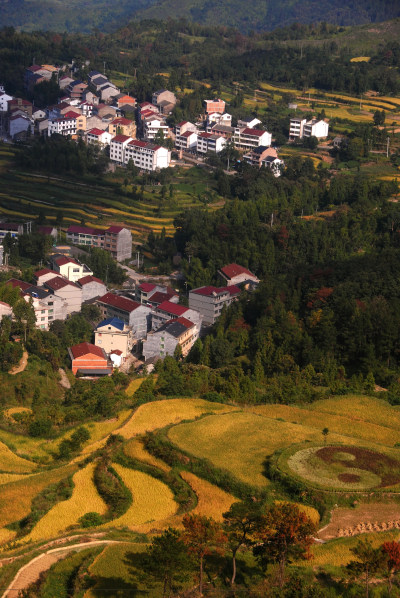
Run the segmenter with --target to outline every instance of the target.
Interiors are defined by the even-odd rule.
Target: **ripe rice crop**
[[[119,428],[129,418],[132,413],[132,409],[127,409],[118,413],[116,417],[108,420],[97,422],[92,422],[85,425],[90,433],[90,438],[88,442],[89,445],[100,440]]]
[[[75,472],[77,467],[73,465],[68,465],[52,470],[33,475],[26,476],[18,481],[2,486],[0,494],[0,528],[8,524],[19,520],[28,515],[30,511],[33,498],[45,488],[50,485],[58,482]]]
[[[22,474],[4,473],[0,473],[0,485],[4,485],[7,484],[29,477],[29,475],[33,475],[31,474]]]
[[[192,512],[193,513],[213,518],[218,521],[223,521],[222,513],[228,511],[232,503],[237,502],[238,499],[232,495],[225,492],[216,486],[198,477],[192,473],[187,471],[182,471],[180,475],[191,487],[197,496],[198,498],[198,504]]]
[[[99,495],[93,481],[93,474],[96,463],[90,463],[86,467],[79,471],[74,475],[73,480],[75,485],[72,496],[67,500],[57,503],[35,526],[28,536],[25,537],[26,541],[34,541],[51,538],[65,531],[69,526],[77,524],[80,517],[90,511],[94,511],[100,514],[105,514],[107,510],[107,506],[103,500]]]
[[[173,494],[168,486],[156,479],[142,472],[126,468],[118,464],[113,464],[113,466],[127,487],[131,491],[133,498],[133,503],[125,514],[118,518],[107,523],[104,527],[122,527],[126,526],[132,528],[150,522],[164,519],[174,514],[177,509],[177,505],[173,498]]]
[[[362,62],[368,62],[370,61],[370,57],[368,56],[357,56],[359,57],[354,57],[350,59],[350,62],[355,62],[353,63]]]
[[[136,392],[143,382],[145,378],[138,378],[131,381],[128,386],[125,390],[125,393],[130,397]]]
[[[0,442],[0,471],[6,472],[19,473],[25,473],[30,472],[38,466],[36,464],[20,457],[10,450],[4,443]]]
[[[227,405],[213,403],[200,399],[170,399],[168,400],[155,401],[140,406],[127,423],[119,429],[119,433],[126,438],[144,434],[148,431],[152,431],[181,421],[187,419],[194,419],[205,413],[229,412],[236,409]]]
[[[162,460],[158,459],[152,455],[144,448],[143,443],[140,438],[133,438],[127,442],[124,446],[124,450],[125,454],[133,458],[158,468],[166,472],[170,471],[171,468],[165,463]]]
[[[0,529],[0,545],[8,542],[14,538],[16,534],[16,532],[5,528],[1,528],[3,529]]]
[[[392,406],[385,400],[362,396],[351,395],[318,401],[310,405],[310,409],[324,413],[341,414],[346,413],[350,419],[357,421],[369,422],[398,430],[400,430],[400,406]]]
[[[32,413],[32,409],[25,407],[15,407],[7,409],[4,412],[4,416],[9,419],[15,414],[24,413]]]
[[[320,516],[318,512],[315,508],[299,503],[290,503],[296,505],[301,512],[305,513],[306,516],[310,518],[312,522],[316,525],[318,525],[320,520]],[[279,504],[288,501],[275,501],[275,503]]]
[[[340,434],[358,438],[377,443],[381,443],[388,446],[392,446],[399,441],[398,432],[394,429],[354,418],[351,411],[343,411],[342,413],[346,415],[321,412],[310,406],[306,408],[284,405],[276,405],[275,404],[259,406],[250,408],[250,411],[259,415],[271,418],[282,418],[286,421],[294,423],[303,424],[317,429],[321,431],[323,427],[327,427],[330,433],[334,432]]]

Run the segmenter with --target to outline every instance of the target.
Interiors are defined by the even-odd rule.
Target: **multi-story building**
[[[87,266],[72,258],[67,257],[63,255],[56,255],[51,256],[51,261],[52,269],[58,274],[59,274],[71,282],[75,282],[84,276],[93,275],[93,273]]]
[[[278,158],[277,151],[271,147],[260,146],[253,149],[249,152],[243,156],[243,160],[249,164],[260,168],[262,166],[270,168],[273,174],[277,177],[281,175],[281,171],[284,165],[284,162]]]
[[[24,233],[24,225],[20,223],[2,222],[0,225],[0,243],[8,233],[13,239]]]
[[[65,307],[67,315],[81,310],[82,302],[82,289],[76,284],[60,276],[57,276],[44,282],[44,287],[48,288],[53,294],[65,299],[66,304]]]
[[[150,332],[143,344],[143,349],[142,351],[145,361],[157,357],[163,358],[167,355],[173,355],[177,346],[180,345],[183,358],[188,354],[195,341],[198,337],[198,333],[196,325],[191,321],[183,317],[169,320],[161,326],[158,330]]]
[[[200,133],[197,137],[196,151],[201,154],[205,154],[209,152],[219,153],[225,147],[226,143],[226,139],[223,137],[204,132],[205,133]]]
[[[82,302],[88,301],[98,297],[102,296],[107,293],[107,288],[103,281],[100,279],[91,275],[86,275],[78,280],[77,283],[82,289]]]
[[[225,101],[220,99],[215,99],[211,100],[204,100],[205,108],[207,114],[212,113],[218,113],[223,114],[225,111]]]
[[[232,138],[234,134],[235,130],[235,128],[229,125],[227,125],[220,123],[221,124],[216,124],[207,129],[207,132],[217,136],[223,137],[228,140]]]
[[[183,317],[191,321],[196,325],[197,335],[199,334],[202,322],[202,317],[201,313],[193,308],[174,303],[168,299],[162,303],[152,311],[152,329],[155,330],[157,329],[169,320]]]
[[[84,342],[68,348],[69,355],[71,360],[71,366],[73,374],[76,375],[91,377],[99,377],[111,375],[113,370],[112,363],[107,357],[106,353],[102,348],[87,342]]]
[[[76,134],[77,130],[77,118],[78,114],[74,113],[73,112],[74,116],[72,116],[71,112],[66,113],[71,115],[69,116],[65,115],[59,118],[53,119],[48,119],[48,136],[55,134],[59,134],[65,136],[71,136]]]
[[[195,132],[197,132],[197,128],[196,125],[188,121],[181,121],[180,123],[175,126],[175,133],[176,137],[182,135],[188,131]]]
[[[95,229],[88,227],[75,225],[71,225],[68,229],[66,234],[68,242],[79,245],[85,245],[104,249],[112,254],[117,261],[121,261],[128,259],[132,256],[132,234],[127,228],[120,226],[114,225],[105,230]],[[82,275],[93,274],[90,272],[84,271]]]
[[[131,258],[132,256],[132,232],[126,228],[121,226],[114,225],[105,230],[104,236],[104,249],[109,252],[115,260],[120,261]]]
[[[125,135],[119,134],[112,138],[110,144],[110,160],[122,165],[124,162],[125,149],[129,142],[134,140],[130,137]]]
[[[230,286],[217,288],[213,286],[206,286],[189,291],[189,307],[194,310],[197,310],[203,317],[203,324],[208,325],[214,324],[220,315],[224,306],[228,306],[237,299],[241,292],[238,286],[232,285]]]
[[[234,144],[237,149],[244,150],[249,150],[261,146],[271,146],[272,136],[269,132],[258,129],[245,127],[247,128],[236,127],[234,134],[232,138]]]
[[[132,140],[125,145],[124,162],[126,165],[131,159],[135,166],[142,170],[149,171],[153,171],[169,167],[171,159],[171,153],[167,148],[144,141]]]
[[[150,328],[151,320],[151,308],[125,297],[119,296],[109,292],[95,301],[100,308],[105,319],[114,317],[119,319],[131,327],[136,339],[141,339],[146,338],[147,333]]]
[[[111,317],[106,319],[99,323],[95,331],[95,345],[103,348],[106,353],[109,354],[114,351],[120,351],[123,358],[126,358],[131,352],[134,342],[134,336],[131,327],[121,320],[115,317]]]
[[[161,295],[165,298],[162,300],[168,300],[177,304],[179,300],[179,295],[175,290],[170,287],[163,286],[151,283],[144,282],[136,285],[135,294],[135,298],[138,302],[153,306],[154,302],[158,305],[163,302],[158,300]],[[155,295],[158,295],[157,300],[152,302],[152,300]]]
[[[313,136],[317,138],[322,138],[327,137],[329,130],[329,124],[324,120],[319,120],[315,118],[309,120],[299,117],[290,118],[289,135],[289,141],[294,141]]]
[[[196,151],[197,147],[197,132],[190,131],[186,131],[180,135],[176,135],[175,142],[176,147],[180,150],[189,151]]]
[[[102,147],[110,145],[111,140],[114,136],[105,130],[97,128],[93,128],[86,132],[86,139],[88,144],[97,144]]]
[[[161,114],[168,114],[172,111],[175,106],[177,102],[176,97],[174,93],[164,89],[162,89],[153,93],[152,98],[152,104],[156,106]]]
[[[135,122],[129,119],[123,117],[119,117],[114,119],[109,125],[108,130],[113,136],[121,134],[128,136],[135,140],[136,136],[136,126]]]
[[[169,133],[169,129],[163,117],[158,115],[150,114],[144,114],[141,122],[142,128],[142,133],[143,137],[147,140],[155,140],[157,136],[162,134],[165,139]]]
[[[258,278],[250,271],[246,268],[240,265],[232,263],[221,268],[218,273],[223,282],[228,286],[236,285],[236,286],[250,282],[254,284],[258,284],[260,282]]]

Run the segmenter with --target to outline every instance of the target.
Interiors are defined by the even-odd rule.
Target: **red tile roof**
[[[195,324],[186,318],[182,317],[178,317],[176,321],[180,323],[186,327],[188,329],[192,328],[191,327],[195,326]]]
[[[57,257],[54,261],[58,266],[62,266],[67,264],[69,263],[74,264],[79,266],[80,265],[77,261],[72,258],[68,258],[68,257],[63,256],[58,258]]]
[[[72,118],[73,119],[78,117],[82,115],[81,114],[71,110],[71,111],[66,112],[64,115],[64,117],[68,118]]]
[[[247,274],[245,275],[255,276],[249,270],[242,266],[234,263],[232,263],[221,268],[221,272],[228,278],[230,279],[241,274]]]
[[[116,225],[111,225],[104,233],[117,234],[122,231],[125,227]]]
[[[104,132],[105,134],[105,131],[101,129],[95,128],[93,128],[86,133],[92,135],[101,136]]]
[[[57,276],[45,282],[46,287],[47,286],[54,291],[59,290],[67,286],[72,286],[78,288],[77,285],[70,281],[66,279],[59,276]]]
[[[192,131],[188,131],[180,135],[183,137],[188,138],[192,135],[196,134],[197,133]]]
[[[130,313],[139,307],[141,304],[128,298],[124,297],[118,296],[112,293],[107,293],[98,299],[98,301],[107,305],[111,307],[115,307],[122,310]]]
[[[112,354],[119,355],[119,356],[123,354],[121,350],[115,349],[111,351],[110,354]]]
[[[123,117],[118,117],[111,122],[111,124],[122,125],[129,125],[133,124],[133,121]]]
[[[105,354],[103,349],[97,346],[87,342],[83,342],[79,344],[71,347],[70,346],[70,350],[75,360],[76,359],[86,355],[91,354],[95,355],[106,360]]]
[[[175,126],[180,127],[181,127],[189,122],[187,121],[181,121],[182,122],[178,123],[178,125]]]
[[[171,295],[166,293],[160,292],[156,292],[149,298],[149,302],[154,303],[160,304],[164,302],[164,301],[168,301],[171,296]]]
[[[125,135],[120,134],[113,137],[112,142],[122,143],[130,139],[130,137]]]
[[[14,287],[13,288],[19,287],[22,290],[24,291],[32,286],[31,284],[25,282],[18,279],[12,278],[7,281],[6,280],[6,284],[10,284]]]
[[[76,225],[70,225],[67,231],[67,234],[78,233],[83,234],[100,235],[104,235],[104,230],[97,229],[89,227],[82,226]]]
[[[218,295],[227,292],[232,295],[238,294],[242,291],[235,285],[230,285],[232,286],[222,287],[206,286],[190,291],[197,294],[205,296]]]
[[[165,301],[159,305],[157,309],[158,310],[163,311],[169,314],[172,314],[177,316],[181,316],[188,311],[189,308],[185,306],[173,303],[169,301]]]
[[[260,137],[267,131],[259,130],[260,129],[245,128],[242,132],[241,130],[241,135],[250,135],[258,137]]]
[[[139,287],[140,290],[147,293],[157,287],[156,286],[155,284],[149,283],[143,282],[145,283],[140,284]]]
[[[77,281],[79,285],[83,286],[92,282],[96,282],[100,284],[104,285],[104,282],[100,279],[91,275],[88,275],[81,278]]]
[[[58,273],[52,270],[47,268],[44,268],[35,272],[34,271],[34,276],[37,277],[43,276],[43,275],[51,273],[56,277]]]

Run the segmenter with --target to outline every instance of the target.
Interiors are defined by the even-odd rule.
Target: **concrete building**
[[[223,114],[225,111],[225,101],[220,99],[214,99],[212,100],[204,100],[205,108],[205,110],[207,114],[212,113],[218,113]]]
[[[24,228],[23,224],[19,223],[6,222],[2,222],[0,225],[0,243],[8,233],[13,239],[24,233]]]
[[[72,258],[66,257],[67,256],[53,255],[50,259],[53,270],[68,280],[72,282],[76,282],[84,276],[93,275],[93,272],[85,265]]]
[[[278,155],[275,149],[271,147],[260,146],[253,149],[249,152],[243,156],[243,160],[249,164],[260,168],[261,166],[269,168],[276,177],[280,176],[282,169],[284,166],[284,162],[278,158]]]
[[[101,129],[97,128],[93,128],[88,130],[86,134],[86,139],[88,144],[97,144],[101,147],[105,148],[103,147],[110,145],[111,140],[113,136],[108,131]]]
[[[78,280],[77,283],[82,289],[82,302],[84,302],[95,298],[100,297],[107,293],[107,288],[102,280],[92,275],[86,275]]]
[[[143,349],[142,351],[145,361],[157,357],[163,358],[167,355],[173,355],[177,346],[180,345],[183,358],[188,354],[198,336],[196,325],[191,321],[183,317],[169,320],[161,326],[158,330],[150,332],[143,344]]]
[[[197,132],[187,131],[182,134],[176,136],[175,141],[175,145],[177,149],[185,151],[196,151],[197,147]]]
[[[120,134],[128,136],[135,140],[136,136],[136,123],[129,119],[122,117],[117,118],[113,119],[108,128],[109,133],[115,136]]]
[[[261,281],[253,274],[253,273],[246,268],[237,264],[233,263],[225,266],[220,269],[218,273],[222,281],[226,286],[239,285],[245,284],[249,282],[257,284]]]
[[[95,345],[103,348],[106,353],[109,354],[113,351],[120,351],[124,359],[131,353],[134,341],[134,337],[132,332],[132,328],[121,320],[115,317],[106,319],[99,323],[95,331]]]
[[[3,317],[7,317],[11,318],[12,316],[12,310],[11,306],[7,303],[2,301],[0,301],[0,324]]]
[[[226,140],[224,137],[204,132],[206,133],[201,133],[197,136],[197,140],[196,151],[200,154],[205,154],[208,152],[218,153],[223,150],[226,144]]]
[[[69,355],[71,359],[71,367],[74,375],[94,377],[100,377],[112,374],[112,364],[102,348],[87,342],[84,342],[68,348]]]
[[[9,135],[13,140],[21,136],[25,136],[32,135],[34,131],[34,121],[25,114],[15,114],[10,117],[8,123],[8,129]]]
[[[125,297],[119,296],[109,292],[99,298],[96,302],[99,306],[105,319],[116,317],[132,328],[133,333],[136,339],[141,339],[146,338],[148,330],[150,329],[151,317],[151,308]]]
[[[71,225],[68,229],[66,233],[67,241],[76,245],[92,246],[100,248],[104,248],[104,241],[105,231],[103,230],[77,225]]]
[[[328,136],[329,128],[328,121],[315,119],[315,117],[309,120],[299,117],[290,118],[289,135],[289,141],[294,141],[313,136],[317,138],[324,138]]]
[[[47,281],[43,284],[52,293],[64,299],[66,303],[65,307],[66,311],[66,315],[80,311],[82,304],[82,289],[74,283],[59,276],[57,276]]]
[[[193,308],[174,303],[174,302],[167,300],[162,303],[152,310],[152,329],[155,330],[157,329],[169,320],[183,317],[191,321],[196,325],[197,335],[199,334],[202,322],[202,316],[199,312]]]
[[[236,127],[234,134],[232,138],[234,144],[237,149],[242,150],[250,150],[257,147],[262,146],[266,147],[271,146],[272,136],[269,132],[258,129],[245,127],[247,128]]]
[[[189,293],[189,307],[194,310],[198,311],[203,317],[203,324],[208,325],[213,325],[221,314],[223,307],[228,306],[240,296],[240,289],[234,285],[218,288],[211,286],[207,286],[191,290]]]
[[[121,165],[125,163],[124,161],[125,157],[125,149],[128,144],[129,143],[134,140],[130,137],[125,135],[119,134],[112,138],[110,144],[110,160],[117,163]]]
[[[167,148],[144,141],[132,140],[127,143],[124,148],[124,155],[123,160],[126,165],[132,159],[133,164],[141,170],[148,171],[154,171],[169,167],[171,159],[171,153]]]
[[[145,282],[136,285],[135,294],[135,298],[138,302],[146,304],[154,307],[154,304],[158,305],[165,300],[170,301],[174,303],[178,303],[179,299],[179,295],[175,290],[170,287]],[[160,301],[161,296],[165,298]],[[154,301],[153,299],[157,295]]]
[[[162,89],[157,91],[152,94],[152,104],[160,108],[162,103],[176,105],[177,101],[176,97],[174,93],[165,89]]]
[[[124,227],[115,225],[110,227],[104,231],[104,249],[109,252],[110,252],[113,258],[118,261],[122,261],[126,259],[130,259],[132,256],[132,235],[131,231]]]

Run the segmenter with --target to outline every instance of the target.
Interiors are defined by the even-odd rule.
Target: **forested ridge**
[[[399,16],[399,8],[396,3],[385,0],[367,1],[363,0],[337,1],[334,6],[326,0],[319,2],[312,0],[283,0],[279,3],[262,0],[253,0],[244,4],[235,0],[220,0],[214,3],[207,0],[177,0],[173,2],[161,0],[123,0],[111,5],[103,0],[74,0],[68,3],[52,0],[45,2],[41,0],[17,0],[11,3],[3,0],[0,5],[4,25],[17,27],[27,31],[32,31],[37,29],[58,31],[89,32],[95,27],[103,31],[116,30],[124,20],[150,18],[166,19],[181,16],[201,24],[232,26],[242,31],[256,30],[269,30],[296,22],[309,23],[324,21],[346,26],[381,21]]]

